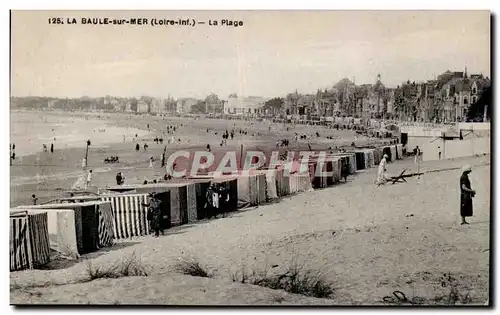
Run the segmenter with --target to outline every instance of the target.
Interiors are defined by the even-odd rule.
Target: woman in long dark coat
[[[465,218],[473,216],[473,206],[472,199],[475,195],[475,190],[472,191],[470,181],[468,175],[471,171],[471,167],[469,165],[465,165],[462,169],[463,172],[460,178],[460,189],[461,193],[460,202],[461,206],[460,207],[460,213],[462,220],[461,225],[468,224]]]
[[[151,199],[149,203],[150,204],[142,204],[143,206],[148,207],[147,216],[147,220],[149,221],[151,229],[155,232],[154,237],[159,237],[160,230],[162,229],[161,224],[162,216],[160,204],[161,204],[161,200],[158,199],[154,193],[150,194]]]

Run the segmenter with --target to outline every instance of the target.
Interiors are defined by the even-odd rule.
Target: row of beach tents
[[[344,166],[350,174],[379,165],[383,155],[388,154],[388,162],[403,158],[402,144],[395,144],[381,147],[359,148],[350,152],[327,154],[320,159],[318,155],[312,155],[306,168],[297,161],[284,162],[274,169],[258,170],[232,175],[215,174],[178,179],[153,184],[113,186],[99,189],[98,194],[58,198],[48,204],[20,206],[10,210],[10,271],[38,268],[48,263],[53,253],[68,259],[76,259],[82,255],[96,251],[102,248],[113,246],[117,240],[127,240],[151,234],[147,215],[147,208],[141,205],[149,203],[150,193],[154,191],[161,202],[162,212],[166,213],[168,219],[162,223],[165,228],[194,223],[209,217],[206,208],[206,192],[211,183],[216,188],[223,187],[229,194],[229,200],[224,205],[224,213],[277,201],[284,197],[311,190],[324,188],[334,185],[341,180],[341,171]],[[316,172],[320,166],[326,173]]]

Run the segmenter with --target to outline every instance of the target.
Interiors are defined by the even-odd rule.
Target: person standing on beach
[[[38,198],[37,199],[35,194],[32,194],[32,204],[35,205],[37,204]]]
[[[220,211],[218,212],[222,213],[223,218],[225,218],[225,214],[228,212],[229,204],[230,197],[229,192],[226,188],[221,185],[218,191],[220,199]]]
[[[421,151],[419,147],[420,146],[416,146],[415,151],[414,149],[415,157],[415,162],[417,170],[417,174],[421,173],[420,172],[420,165]]]
[[[125,178],[121,172],[118,172],[116,176],[116,181],[117,185],[122,185],[124,184],[124,180]]]
[[[50,152],[53,153],[54,153],[54,145],[52,142],[51,145]]]
[[[154,159],[151,155],[150,159],[149,168],[153,168],[153,163]]]
[[[379,165],[378,170],[377,178],[376,183],[379,185],[384,183],[386,179],[386,170],[388,154],[384,154],[382,159]]]
[[[138,152],[140,149],[140,147],[138,143],[136,145],[136,151]]]
[[[89,170],[87,177],[87,179],[85,189],[89,189],[87,188],[90,187],[92,180],[92,170]]]
[[[214,201],[213,199],[215,191],[212,183],[211,182],[208,188],[207,187],[206,196],[206,202],[204,207],[206,212],[206,217],[210,219],[211,218],[215,216],[214,206]]]
[[[151,193],[149,196],[151,197],[150,202],[147,204],[143,204],[141,205],[148,208],[147,215],[147,220],[149,221],[151,229],[154,231],[154,237],[159,237],[159,235],[161,228],[162,213],[161,212],[161,202],[162,201],[157,198],[155,193]]]
[[[442,154],[440,146],[438,146],[438,159],[441,160],[441,156]]]
[[[471,167],[468,165],[464,165],[462,169],[462,174],[460,178],[460,189],[461,193],[460,198],[461,207],[460,208],[460,213],[462,220],[461,225],[470,224],[466,221],[466,217],[471,217],[473,214],[473,206],[472,199],[476,194],[475,190],[472,190],[468,174],[471,173]]]
[[[341,177],[344,178],[345,182],[347,182],[347,178],[349,174],[349,166],[346,161],[345,163],[342,164],[341,169]]]

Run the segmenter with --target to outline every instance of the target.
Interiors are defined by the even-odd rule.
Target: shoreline
[[[278,151],[309,151],[308,142],[314,150],[325,150],[331,146],[348,148],[353,140],[360,146],[375,143],[383,143],[383,139],[358,136],[352,131],[330,129],[319,126],[298,126],[291,128],[278,124],[244,121],[234,121],[218,119],[192,119],[180,117],[134,116],[109,114],[96,119],[99,123],[124,128],[151,129],[144,132],[135,142],[129,137],[124,144],[122,136],[110,137],[102,139],[95,138],[106,133],[98,133],[90,139],[93,144],[89,147],[87,169],[92,169],[95,174],[92,186],[102,187],[114,185],[116,172],[120,171],[124,172],[126,183],[141,183],[145,180],[159,179],[165,175],[165,169],[156,161],[153,168],[149,168],[149,159],[152,155],[157,161],[166,147],[167,159],[174,152],[180,150],[192,152],[198,150],[205,151],[206,143],[210,144],[218,160],[228,151],[235,151],[239,154],[242,144],[245,152],[253,150],[264,152],[276,151],[276,140],[281,139],[292,139],[295,133],[308,134],[309,140],[291,141],[289,148],[280,147]],[[61,190],[70,188],[86,174],[81,168],[81,160],[85,153],[85,140],[72,146],[56,146],[53,154],[38,151],[34,154],[21,156],[17,155],[10,168],[11,205],[29,204],[31,194],[35,194],[41,202],[61,194]],[[236,131],[234,139],[229,139],[227,146],[220,147],[221,133],[232,129]],[[106,156],[119,156],[121,163],[111,164],[102,162]],[[167,126],[177,126],[177,130],[174,134],[162,135]],[[64,112],[61,116],[56,116],[58,120],[69,118],[76,119],[69,113]],[[165,139],[163,144],[157,144],[152,141],[157,135]],[[164,142],[173,136],[175,142],[168,144]],[[141,147],[139,151],[134,150],[137,142]],[[149,147],[147,151],[142,148],[146,142]],[[180,162],[179,167],[191,166]],[[243,130],[248,134],[243,135],[238,132]],[[316,132],[320,133],[322,137],[316,137]]]
[[[46,143],[48,150],[53,142],[56,150],[62,148],[66,149],[86,147],[86,141],[90,139],[93,146],[110,146],[123,141],[124,135],[128,140],[137,134],[140,138],[147,137],[151,132],[143,129],[126,126],[121,126],[112,120],[107,120],[87,115],[75,115],[62,111],[47,112],[37,111],[15,111],[16,115],[11,114],[10,131],[10,143],[16,143],[16,157],[27,157],[44,153],[42,147]],[[46,116],[43,121],[33,121],[33,126],[26,125],[22,126],[18,125],[12,118],[17,119],[26,117],[34,119],[38,116],[41,117],[44,113]],[[37,125],[43,125],[44,130],[36,137],[29,133],[30,126],[34,128],[36,133]],[[53,127],[51,133],[47,128]],[[94,133],[90,132],[89,127]],[[63,120],[67,117],[67,121]],[[24,124],[29,123],[25,121]]]

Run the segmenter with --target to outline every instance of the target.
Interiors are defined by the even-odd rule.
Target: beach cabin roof
[[[16,207],[16,209],[69,209],[79,207],[85,207],[105,204],[109,203],[105,201],[95,200],[93,201],[82,202],[68,203],[56,203],[52,204],[34,205],[25,205]]]

